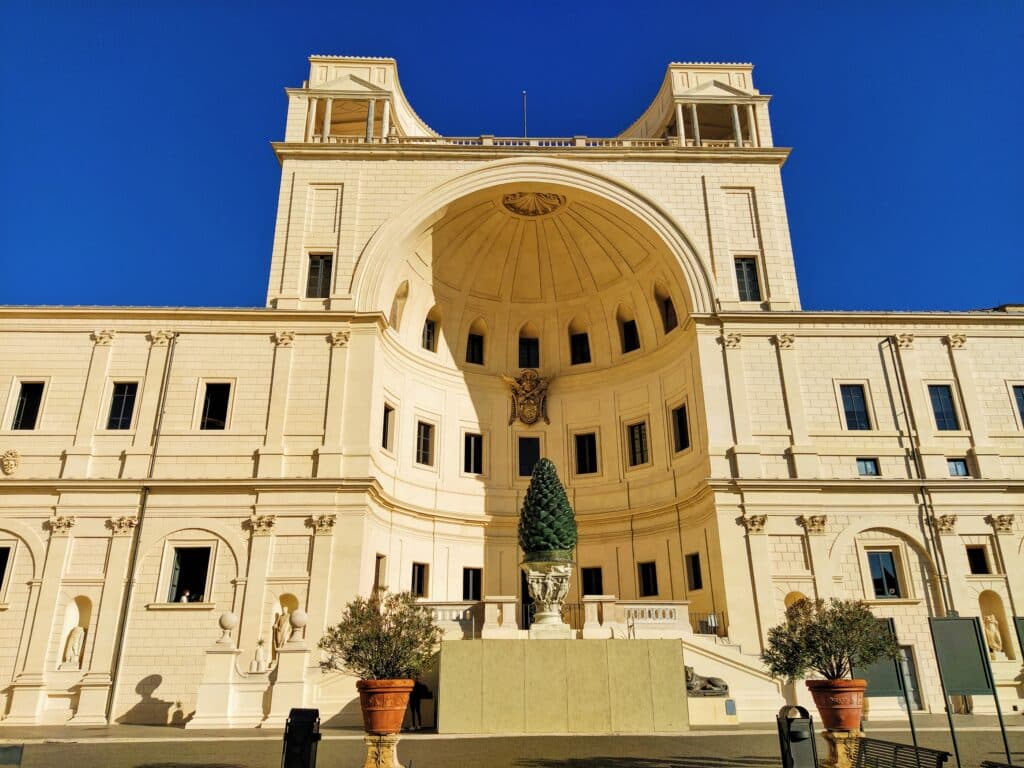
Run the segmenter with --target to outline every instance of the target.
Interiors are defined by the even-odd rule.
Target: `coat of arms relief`
[[[508,424],[513,424],[517,419],[524,424],[533,425],[540,419],[549,424],[546,408],[547,391],[551,380],[550,377],[542,377],[537,370],[528,368],[522,370],[519,376],[514,377],[502,374],[502,379],[510,386],[512,398],[511,412]]]

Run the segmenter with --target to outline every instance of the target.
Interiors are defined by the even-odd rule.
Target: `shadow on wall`
[[[321,723],[321,728],[353,728],[357,729],[361,732],[363,728],[362,712],[359,699],[355,698],[347,703],[344,707],[332,715]]]
[[[166,724],[176,727],[183,727],[193,717],[194,711],[187,714],[183,711],[180,702],[167,701],[157,698],[153,694],[163,681],[162,675],[154,674],[145,677],[136,684],[135,692],[140,696],[140,700],[129,710],[116,720],[120,724]]]
[[[779,766],[779,759],[750,755],[733,757],[705,756],[635,758],[631,757],[612,757],[602,756],[586,758],[573,758],[565,760],[549,759],[523,759],[514,764],[526,768],[745,768],[761,766]]]

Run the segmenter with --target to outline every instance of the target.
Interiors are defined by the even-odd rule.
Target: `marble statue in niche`
[[[85,636],[85,628],[76,625],[70,631],[66,640],[64,652],[60,668],[80,668]]]

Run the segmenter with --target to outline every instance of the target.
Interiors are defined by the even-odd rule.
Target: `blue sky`
[[[1024,260],[1021,248],[1024,104],[1019,92],[1024,65],[1024,2],[711,3],[707,2],[587,3],[345,3],[55,2],[5,0],[0,37],[0,304],[65,304],[263,306],[280,174],[268,141],[282,138],[286,105],[283,87],[302,85],[311,52],[397,57],[404,90],[421,116],[440,133],[517,135],[521,130],[520,90],[529,90],[530,134],[612,136],[629,124],[652,98],[670,60],[753,61],[758,88],[771,95],[775,144],[795,148],[782,173],[802,298],[807,309],[971,309],[1024,301]]]

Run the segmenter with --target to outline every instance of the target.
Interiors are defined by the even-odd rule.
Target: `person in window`
[[[187,603],[191,601],[191,595],[190,590],[186,589],[182,593],[179,599],[179,603]]]

